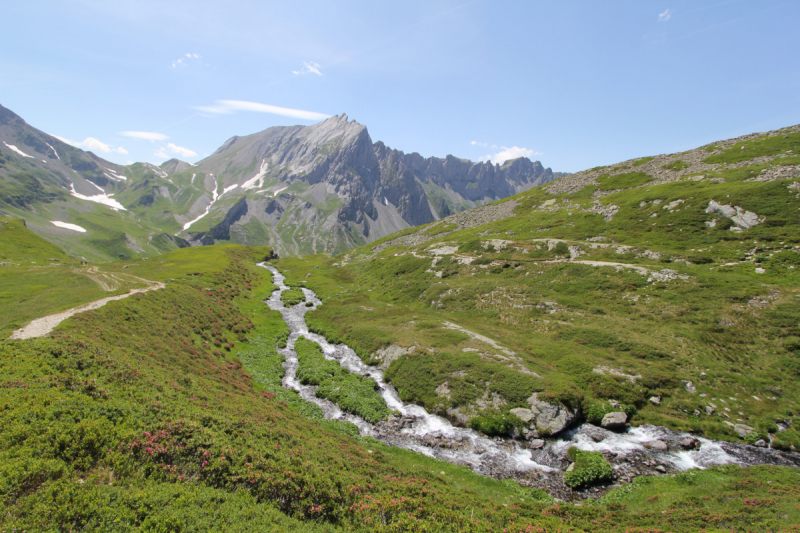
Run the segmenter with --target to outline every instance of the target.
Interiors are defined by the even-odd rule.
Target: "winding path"
[[[13,332],[9,339],[26,339],[42,337],[47,335],[64,320],[76,314],[100,308],[110,301],[120,300],[136,294],[144,293],[153,290],[161,289],[165,287],[164,283],[145,280],[137,278],[150,284],[149,286],[144,288],[134,289],[125,294],[103,298],[92,302],[41,318],[33,320],[29,324],[22,328]]]

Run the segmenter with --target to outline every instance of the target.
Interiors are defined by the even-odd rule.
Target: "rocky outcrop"
[[[549,403],[538,398],[538,393],[534,393],[527,401],[529,408],[519,408],[511,409],[510,412],[522,420],[527,426],[523,432],[527,438],[535,438],[541,436],[550,436],[558,434],[578,420],[578,412],[562,405]]]
[[[745,210],[739,206],[721,205],[712,199],[704,212],[711,214],[719,214],[729,219],[739,228],[744,229],[748,229],[757,225],[763,221],[756,213]]]

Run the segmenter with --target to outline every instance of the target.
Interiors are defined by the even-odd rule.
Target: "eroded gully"
[[[310,306],[303,302],[287,309],[279,297],[287,288],[284,277],[275,267],[259,263],[272,273],[277,288],[266,302],[270,309],[279,311],[291,331],[285,347],[277,351],[285,357],[283,386],[298,392],[301,397],[319,406],[327,418],[351,422],[357,426],[362,436],[369,436],[391,445],[408,449],[452,463],[468,466],[477,473],[499,478],[512,478],[527,486],[543,488],[556,497],[567,499],[593,496],[603,491],[597,488],[578,493],[564,486],[562,472],[570,465],[565,453],[570,446],[603,453],[615,469],[615,483],[625,483],[640,475],[655,475],[725,464],[751,465],[766,464],[800,467],[800,457],[796,454],[703,438],[657,426],[642,425],[622,433],[615,433],[586,423],[565,432],[535,449],[526,441],[487,437],[470,429],[453,426],[448,420],[428,412],[422,407],[402,402],[393,386],[385,382],[382,371],[363,363],[354,351],[344,344],[332,345],[322,336],[310,332],[305,321],[305,314],[323,304],[312,290],[301,288]],[[336,361],[347,370],[374,379],[388,407],[397,413],[385,421],[371,424],[356,416],[343,412],[335,403],[315,396],[316,387],[304,385],[295,377],[299,361],[293,345],[301,336],[318,343],[327,359]],[[656,449],[651,445],[655,440],[667,444],[667,450]],[[694,446],[689,450],[680,444],[688,438],[694,439]]]

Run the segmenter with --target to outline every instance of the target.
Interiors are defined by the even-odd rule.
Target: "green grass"
[[[644,157],[636,160],[630,165],[634,167],[640,166],[653,160],[656,157],[648,156],[650,157]]]
[[[281,293],[281,300],[286,307],[292,307],[300,303],[304,302],[306,298],[303,292],[300,288],[291,288],[286,290]]]
[[[634,173],[629,173],[612,176],[601,176],[597,178],[600,189],[605,190],[625,189],[626,188],[637,187],[653,180],[652,176],[642,172],[632,172]]]
[[[702,160],[707,163],[735,163],[752,159],[756,157],[776,155],[784,154],[790,152],[797,154],[800,147],[800,133],[793,133],[785,135],[779,135],[740,142],[725,150],[721,154],[713,155]]]
[[[662,165],[662,168],[670,170],[680,171],[690,167],[690,164],[679,159],[675,161],[668,164]]]
[[[340,366],[338,362],[325,359],[319,346],[315,343],[304,338],[300,338],[295,344],[299,362],[297,376],[303,384],[319,386],[314,393],[319,397],[331,400],[346,412],[357,415],[373,424],[385,418],[390,412],[383,399],[377,392],[377,384],[374,380],[352,373]]]

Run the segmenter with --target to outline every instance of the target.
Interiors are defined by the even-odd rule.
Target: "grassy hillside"
[[[182,250],[129,267],[138,275],[169,282],[166,289],[111,303],[98,310],[77,315],[60,326],[51,338],[23,341],[1,341],[0,357],[4,379],[0,391],[4,423],[0,429],[0,465],[1,529],[35,531],[186,530],[357,531],[610,531],[622,526],[700,528],[710,523],[743,531],[753,523],[780,525],[783,516],[796,523],[797,472],[766,467],[743,470],[723,468],[697,474],[714,480],[717,490],[711,495],[691,477],[679,476],[637,483],[634,490],[614,491],[601,502],[583,507],[554,502],[541,492],[477,475],[469,470],[359,437],[349,425],[322,421],[310,405],[279,386],[282,369],[274,346],[287,331],[284,322],[261,302],[273,288],[267,273],[253,265],[270,251],[229,246]],[[703,503],[689,512],[680,509],[697,500]],[[20,285],[29,282],[24,272],[18,278]]]
[[[463,425],[524,407],[532,393],[588,414],[609,411],[609,400],[628,405],[634,424],[653,423],[719,439],[740,440],[733,425],[749,425],[748,442],[762,439],[786,451],[800,448],[800,317],[800,199],[792,150],[798,149],[799,134],[792,128],[743,142],[727,142],[681,154],[640,159],[569,176],[499,203],[401,233],[337,257],[317,256],[279,260],[290,284],[304,283],[318,293],[325,304],[307,318],[314,330],[352,345],[366,362],[381,363],[381,349],[394,344],[410,352],[390,362],[386,373],[405,401],[418,403]],[[751,226],[709,209],[713,201],[728,208],[734,217],[750,212]]]

